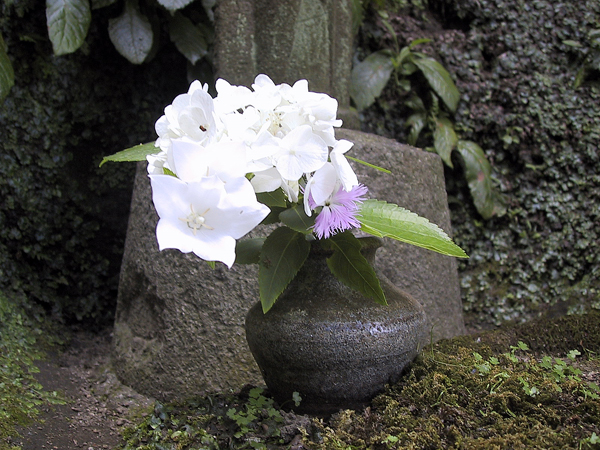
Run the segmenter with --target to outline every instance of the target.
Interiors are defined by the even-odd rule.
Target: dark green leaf
[[[296,231],[306,234],[310,234],[315,221],[315,215],[310,217],[306,215],[303,204],[296,204],[294,207],[286,209],[279,214],[279,218],[283,224]]]
[[[161,150],[155,147],[154,141],[150,143],[142,144],[121,151],[109,156],[104,157],[99,166],[100,168],[106,161],[121,162],[142,161],[146,160],[146,156],[149,155],[158,153]]]
[[[248,238],[236,242],[236,255],[235,264],[258,264],[262,247],[265,241],[265,238]]]
[[[378,278],[373,268],[362,254],[360,241],[350,232],[346,232],[335,235],[329,239],[331,246],[334,251],[331,257],[326,260],[329,268],[336,278],[349,287],[361,293],[366,297],[371,299],[383,305],[387,305],[386,299]]]
[[[450,256],[461,257],[467,257],[466,253],[452,241],[448,235],[439,227],[420,216],[396,205],[376,200],[366,200],[360,206],[359,220],[361,224],[361,230],[372,235],[380,237],[388,237]]]
[[[387,83],[393,71],[393,67],[392,58],[387,54],[383,52],[377,52],[370,55],[363,61],[355,66],[352,71],[350,94],[358,110],[364,109],[371,105],[380,94]]]
[[[413,62],[417,65],[427,80],[431,87],[435,92],[443,101],[451,112],[455,112],[460,99],[460,95],[450,75],[442,65],[432,58],[424,57],[422,58],[413,58]]]
[[[208,46],[204,34],[201,29],[193,24],[190,19],[177,12],[174,15],[169,25],[169,31],[170,37],[179,51],[193,64],[194,64],[208,53]]]
[[[500,215],[504,213],[505,209],[502,203],[497,197],[493,189],[491,174],[491,167],[482,149],[475,142],[459,140],[457,144],[457,150],[461,156],[463,161],[465,174],[475,206],[483,218],[487,219],[495,215]]]
[[[282,189],[278,189],[271,192],[263,192],[257,194],[257,200],[265,205],[269,207],[286,207],[287,205],[286,198],[285,194]]]
[[[286,227],[280,227],[275,230],[266,238],[261,251],[259,265],[259,286],[260,296],[263,312],[268,312],[279,296],[295,276],[304,263],[310,251],[310,245],[303,234]]]
[[[425,112],[419,112],[409,116],[405,124],[406,126],[410,127],[409,135],[407,141],[409,145],[416,145],[419,136],[425,125],[427,120],[427,116]]]
[[[454,129],[453,123],[447,118],[435,118],[435,128],[433,133],[434,139],[434,147],[436,152],[448,166],[452,168],[451,153],[458,141],[458,139]]]
[[[91,14],[90,5],[88,0],[46,0],[46,14],[49,37],[52,43],[53,49],[55,55],[61,55],[71,53],[77,50],[83,43],[87,34],[91,20]]]
[[[8,94],[10,90],[14,84],[14,73],[12,65],[7,53],[5,44],[1,35],[0,36],[0,101],[2,101]]]
[[[132,2],[127,1],[123,12],[119,17],[109,20],[109,25],[108,29],[110,38],[118,52],[132,63],[137,64],[141,64],[147,57],[152,49],[153,39],[153,35],[152,26],[148,18],[141,13],[137,7]]]

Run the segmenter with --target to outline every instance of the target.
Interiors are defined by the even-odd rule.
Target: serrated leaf
[[[171,11],[175,11],[183,8],[189,4],[194,0],[158,0],[158,3],[165,7],[167,9]]]
[[[154,142],[149,142],[151,143],[142,144],[126,149],[109,156],[104,157],[99,166],[100,167],[105,163],[109,161],[116,162],[123,162],[142,161],[146,160],[146,156],[158,153],[160,150],[155,146]]]
[[[6,46],[3,39],[0,34],[0,101],[4,100],[7,95],[14,84],[14,71],[6,50]]]
[[[366,297],[372,299],[378,303],[383,305],[387,305],[386,299],[378,278],[373,268],[361,252],[361,243],[351,232],[346,232],[335,235],[329,239],[331,247],[334,251],[331,257],[327,258],[327,263],[330,270],[336,278],[349,287],[361,293]]]
[[[263,312],[268,312],[281,294],[303,265],[310,251],[310,244],[305,240],[305,235],[286,227],[280,227],[275,230],[266,238],[261,251],[259,265],[259,276],[258,276],[260,296]]]
[[[460,98],[460,94],[447,70],[438,62],[431,58],[424,57],[420,58],[413,58],[413,62],[417,65],[427,80],[430,86],[441,99],[451,112],[455,112]]]
[[[451,159],[451,153],[458,141],[458,138],[454,130],[453,122],[446,118],[435,118],[435,128],[433,133],[434,139],[434,147],[436,152],[449,167],[454,168]]]
[[[468,183],[474,204],[480,214],[484,219],[488,219],[495,215],[500,215],[504,213],[504,207],[495,194],[493,188],[491,173],[491,167],[481,147],[474,142],[459,140],[457,144],[457,150],[461,156],[464,164],[465,177]]]
[[[372,235],[380,237],[389,237],[410,244],[431,250],[446,255],[458,257],[467,257],[466,253],[450,239],[448,235],[440,228],[426,219],[410,211],[393,204],[377,200],[366,200],[360,206],[359,220],[361,224],[361,230]]]
[[[141,64],[149,54],[152,48],[153,40],[153,35],[152,26],[148,18],[142,14],[135,5],[127,0],[123,13],[118,17],[114,19],[110,19],[108,29],[110,38],[113,44],[119,53],[134,64]]]
[[[381,93],[388,81],[393,71],[393,65],[392,58],[384,52],[377,52],[368,56],[366,59],[355,66],[352,71],[350,90],[350,94],[358,110],[362,110],[370,106]]]
[[[235,264],[258,264],[260,257],[261,250],[265,240],[265,238],[248,238],[236,242],[236,255]]]
[[[310,217],[306,215],[303,204],[296,204],[294,207],[286,209],[279,214],[279,218],[283,224],[296,231],[306,234],[310,234],[315,222],[315,215]]]
[[[208,46],[204,34],[201,29],[193,24],[191,20],[179,13],[175,13],[169,25],[169,30],[170,38],[180,52],[193,64],[194,64],[208,53]]]
[[[83,43],[87,34],[91,20],[91,14],[90,5],[88,0],[46,0],[46,14],[49,37],[52,44],[55,55],[61,55],[71,53],[77,50]]]

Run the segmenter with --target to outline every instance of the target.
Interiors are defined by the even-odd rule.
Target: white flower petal
[[[295,129],[282,139],[281,144],[282,149],[276,157],[276,166],[284,179],[289,180],[297,180],[305,173],[315,172],[327,162],[328,152],[328,148],[325,142],[318,136],[314,134],[310,126],[304,125]]]

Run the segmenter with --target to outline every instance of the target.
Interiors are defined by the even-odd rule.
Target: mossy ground
[[[0,450],[5,450],[13,448],[9,443],[16,435],[16,427],[31,424],[37,417],[42,407],[49,404],[64,404],[64,400],[58,392],[54,391],[48,392],[32,375],[38,371],[34,361],[45,356],[45,351],[60,341],[56,329],[51,331],[52,327],[34,310],[28,309],[0,293]]]
[[[278,409],[269,398],[248,388],[237,394],[223,394],[202,397],[178,404],[157,405],[139,425],[127,429],[122,449],[209,449],[232,448],[389,449],[443,449],[452,448],[475,449],[567,449],[600,448],[600,313],[539,320],[524,325],[509,326],[497,331],[441,341],[425,349],[401,381],[374,399],[371,405],[362,411],[342,411],[328,419],[299,416]]]

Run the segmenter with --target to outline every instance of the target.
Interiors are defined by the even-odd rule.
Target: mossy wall
[[[138,143],[151,141],[156,137],[152,126],[166,104],[187,87],[185,60],[166,43],[151,63],[140,66],[133,66],[114,50],[106,32],[108,19],[120,13],[119,5],[94,11],[92,25],[84,46],[74,54],[54,57],[46,29],[45,2],[38,0],[15,2],[3,0],[0,7],[0,30],[8,47],[8,53],[14,67],[16,83],[0,108],[0,259],[0,290],[27,297],[67,320],[106,319],[113,315],[135,166],[131,164],[108,164],[98,169],[101,157]]]
[[[573,2],[498,0],[429,0],[427,10],[415,6],[390,14],[390,20],[402,46],[417,38],[428,37],[434,40],[420,49],[436,58],[449,70],[462,94],[462,101],[455,117],[460,138],[477,142],[485,151],[494,169],[498,189],[504,196],[509,210],[505,216],[483,222],[473,208],[459,167],[446,172],[455,240],[472,256],[459,267],[468,322],[484,326],[515,319],[524,320],[553,304],[564,304],[563,312],[578,311],[586,305],[600,307],[600,235],[597,227],[600,217],[600,185],[598,145],[600,138],[600,89],[592,78],[577,89],[573,87],[577,71],[590,51],[588,32],[600,28],[600,3],[593,0]],[[406,142],[407,134],[403,120],[408,113],[394,83],[389,83],[380,102],[364,113],[364,128]],[[376,15],[364,25],[359,45],[372,51],[392,45],[391,36]],[[578,41],[582,46],[575,47],[563,41]]]

